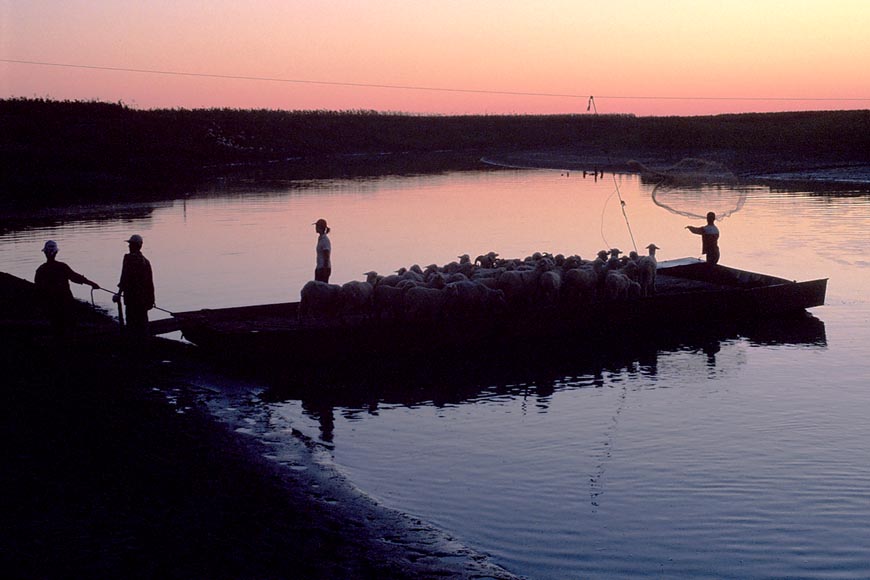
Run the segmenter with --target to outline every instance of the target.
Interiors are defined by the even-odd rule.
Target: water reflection
[[[508,568],[535,578],[645,576],[658,569],[666,577],[809,577],[833,570],[866,578],[866,547],[860,542],[867,518],[867,374],[868,262],[865,255],[870,194],[778,186],[754,188],[745,205],[721,228],[724,264],[799,280],[831,278],[828,305],[814,311],[824,318],[771,327],[727,328],[656,340],[627,336],[597,351],[581,344],[534,345],[509,353],[469,352],[461,362],[425,361],[319,383],[316,377],[271,377],[266,403],[259,397],[262,381],[241,389],[233,377],[208,386],[203,395],[218,416],[272,444],[291,433],[332,438],[334,459],[361,489],[397,508],[427,520],[496,556]],[[612,200],[617,182],[639,245],[656,242],[663,260],[697,255],[697,239],[685,232],[686,219],[652,203],[651,187],[635,176],[609,175],[599,180],[541,170],[476,172],[425,177],[306,182],[297,190],[282,180],[223,183],[165,207],[125,215],[110,209],[94,221],[64,215],[62,226],[37,227],[0,237],[0,262],[9,273],[31,280],[45,239],[60,240],[68,258],[106,287],[117,281],[124,241],[133,231],[145,236],[156,271],[160,306],[176,311],[293,301],[312,272],[311,221],[324,214],[335,225],[336,281],[358,279],[368,270],[387,272],[416,263],[446,263],[461,253],[524,256],[537,251],[587,255],[607,246],[631,250],[623,214]],[[296,445],[274,446],[277,456],[293,455]]]
[[[134,223],[140,228],[148,224],[157,210],[170,207],[172,202],[141,203],[69,206],[31,210],[24,209],[4,211],[3,220],[0,224],[0,235],[32,230],[49,230],[66,226],[74,226],[78,228],[87,228],[93,225],[111,222],[122,223]]]
[[[822,349],[828,344],[822,320],[806,315],[761,322],[726,324],[678,333],[657,332],[629,337],[615,337],[602,343],[552,341],[523,345],[509,351],[471,353],[463,359],[405,360],[388,366],[343,368],[339,372],[289,375],[286,368],[277,377],[263,369],[268,387],[262,398],[271,403],[300,399],[304,412],[318,422],[322,441],[333,442],[335,411],[339,407],[349,418],[358,413],[376,415],[381,405],[414,407],[424,405],[440,408],[514,397],[532,401],[538,412],[546,412],[555,393],[561,390],[583,388],[604,388],[638,375],[657,381],[660,361],[676,353],[698,358],[706,376],[731,374],[744,362],[741,358],[720,360],[718,356],[723,345],[743,341],[752,346],[782,346]]]

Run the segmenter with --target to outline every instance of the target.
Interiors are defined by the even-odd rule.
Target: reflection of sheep
[[[299,308],[299,312],[300,316],[334,315],[339,312],[341,304],[341,286],[317,281],[310,281],[303,286],[301,293],[301,300]]]

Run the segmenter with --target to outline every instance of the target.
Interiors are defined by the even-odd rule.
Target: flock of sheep
[[[401,269],[391,275],[383,276],[368,271],[365,281],[352,281],[339,285],[313,281],[306,283],[301,292],[300,317],[358,315],[384,317],[405,320],[434,320],[444,316],[486,316],[508,308],[517,309],[556,306],[575,306],[599,300],[623,300],[651,295],[655,292],[657,264],[655,254],[658,247],[650,243],[647,256],[638,256],[636,251],[620,258],[621,250],[600,251],[593,261],[584,260],[576,255],[569,257],[537,253],[524,259],[502,259],[494,252],[479,256],[472,262],[468,255],[459,256],[459,260],[442,266],[432,265],[422,268],[417,265]]]

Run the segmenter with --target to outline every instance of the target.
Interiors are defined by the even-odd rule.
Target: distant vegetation
[[[122,104],[34,99],[0,99],[0,201],[76,200],[151,194],[165,196],[194,188],[206,179],[242,172],[268,179],[341,176],[384,172],[407,173],[476,167],[482,156],[531,151],[551,151],[574,155],[607,156],[620,163],[630,158],[678,158],[705,155],[736,168],[757,166],[761,161],[778,164],[870,162],[870,111],[854,111],[724,115],[701,117],[643,117],[600,115],[494,116],[418,116],[359,111],[338,112],[211,109],[136,110]]]

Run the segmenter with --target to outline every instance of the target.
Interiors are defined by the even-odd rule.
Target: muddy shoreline
[[[83,310],[77,334],[60,341],[51,335],[26,282],[4,274],[0,278],[0,331],[7,346],[0,356],[6,402],[0,412],[6,452],[2,478],[4,524],[0,537],[0,565],[14,577],[49,578],[505,578],[514,577],[426,522],[382,507],[333,470],[313,460],[314,443],[298,437],[292,460],[274,461],[263,443],[215,419],[191,393],[200,385],[233,380],[221,375],[189,345],[156,338],[139,345],[122,340],[109,318]]]

